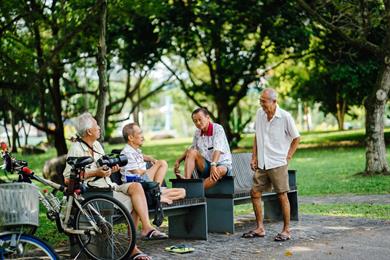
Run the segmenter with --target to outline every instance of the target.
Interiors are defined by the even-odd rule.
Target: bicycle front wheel
[[[15,233],[0,236],[0,259],[49,259],[56,260],[60,258],[53,249],[48,245],[44,242],[38,238],[30,235]]]
[[[129,256],[135,245],[136,236],[134,224],[128,211],[120,202],[112,197],[104,195],[96,195],[88,198],[81,203],[81,210],[78,210],[75,216],[75,228],[79,230],[87,230],[96,232],[93,234],[77,235],[77,239],[81,249],[84,249],[86,254],[92,258],[101,260],[110,259],[123,259]],[[97,226],[98,230],[93,229],[93,223]]]

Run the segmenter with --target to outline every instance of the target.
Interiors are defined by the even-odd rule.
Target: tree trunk
[[[106,35],[106,24],[107,4],[107,0],[99,0],[100,10],[99,24],[100,29],[99,38],[97,59],[99,82],[99,93],[97,109],[96,114],[96,119],[98,124],[101,128],[101,136],[99,140],[102,142],[104,140],[105,128],[105,117],[107,102],[107,97],[108,91],[107,87],[106,54],[106,43],[105,39]]]
[[[11,152],[13,153],[17,153],[17,139],[18,133],[17,133],[15,125],[16,125],[15,115],[14,112],[11,111],[11,120],[12,136],[12,147]]]
[[[336,117],[338,125],[338,129],[341,131],[344,130],[344,121],[346,109],[346,105],[347,101],[342,98],[340,98],[340,94],[338,93],[336,93]]]
[[[366,130],[366,164],[365,173],[370,175],[375,174],[383,174],[390,173],[389,164],[386,157],[386,149],[384,135],[384,122],[385,106],[387,101],[390,88],[390,56],[385,57],[385,63],[382,72],[378,73],[378,88],[375,94],[369,97],[365,103],[366,113],[366,120],[365,124]]]

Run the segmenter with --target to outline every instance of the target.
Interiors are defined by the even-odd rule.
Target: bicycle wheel
[[[92,258],[101,260],[110,259],[123,259],[129,256],[135,246],[136,234],[134,224],[128,211],[119,201],[109,196],[103,195],[96,195],[88,198],[81,203],[82,210],[77,210],[75,217],[75,228],[79,230],[93,230],[90,220],[98,226],[99,230],[96,234],[77,235],[77,239],[81,249],[84,249],[86,254]]]
[[[0,259],[51,259],[56,260],[60,258],[53,249],[39,238],[30,235],[15,233],[10,234],[2,235],[0,237]]]

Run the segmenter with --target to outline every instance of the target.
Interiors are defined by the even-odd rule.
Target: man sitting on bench
[[[190,179],[194,170],[198,172],[200,178],[204,178],[204,188],[207,189],[212,187],[216,184],[218,180],[231,173],[232,162],[230,148],[223,128],[221,125],[211,122],[208,110],[205,108],[198,108],[192,112],[192,118],[193,122],[197,128],[194,135],[192,146],[179,158],[175,162],[174,170],[177,178]],[[184,160],[185,167],[184,176],[180,174],[179,165]]]
[[[172,188],[160,187],[163,181],[167,171],[168,166],[166,160],[157,160],[150,156],[144,155],[140,149],[144,141],[142,130],[136,123],[131,123],[123,126],[122,132],[124,139],[127,143],[121,153],[127,156],[128,160],[127,165],[121,168],[122,180],[124,183],[134,181],[133,178],[137,179],[137,177],[141,178],[144,181],[154,181],[159,183],[161,192],[161,202],[172,204],[173,201],[185,198],[187,192],[182,188]],[[147,161],[151,162],[153,166],[146,170],[146,163]]]

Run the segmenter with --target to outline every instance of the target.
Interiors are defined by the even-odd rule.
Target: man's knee
[[[261,198],[262,194],[261,192],[257,191],[256,191],[252,188],[250,192],[251,198],[253,199],[257,199]]]
[[[128,193],[129,195],[143,192],[143,188],[141,184],[137,182],[133,182],[132,184],[131,182],[131,186],[130,184],[128,188]]]
[[[163,167],[168,167],[167,161],[163,160],[159,160],[158,159],[157,164]]]
[[[198,151],[195,149],[188,149],[186,154],[186,158],[188,158],[195,159],[198,155]]]

